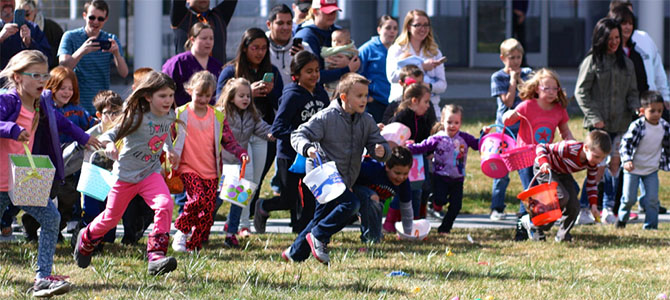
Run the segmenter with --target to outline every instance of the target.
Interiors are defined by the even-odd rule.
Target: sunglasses
[[[36,80],[40,80],[40,79],[44,81],[48,80],[50,78],[50,74],[28,73],[30,72],[21,72],[20,74],[29,76],[33,79]]]
[[[106,19],[106,17],[103,17],[99,16],[98,18],[97,16],[97,21],[100,22],[104,22]],[[87,17],[90,21],[92,21],[96,20],[96,16],[91,15]]]

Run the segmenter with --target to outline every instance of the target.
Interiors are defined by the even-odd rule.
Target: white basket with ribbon
[[[220,198],[235,205],[242,207],[246,207],[249,203],[258,185],[244,178],[247,160],[243,160],[240,170],[239,176],[231,175],[224,175],[223,180],[221,185]]]

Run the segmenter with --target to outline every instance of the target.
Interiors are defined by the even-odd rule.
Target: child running
[[[317,203],[313,219],[299,235],[292,245],[282,253],[282,258],[288,261],[304,261],[309,257],[310,251],[317,260],[325,265],[329,263],[328,245],[332,236],[346,226],[359,209],[360,201],[350,190],[360,171],[362,154],[365,148],[377,161],[387,161],[391,154],[388,144],[381,135],[372,116],[364,112],[367,102],[369,81],[362,76],[354,73],[349,73],[342,77],[338,86],[336,97],[328,107],[316,114],[291,134],[291,144],[296,151],[316,161],[318,151],[322,161],[334,161],[341,177],[347,188],[339,197],[325,204]]]
[[[242,148],[248,148],[250,137],[255,136],[271,141],[275,140],[271,133],[271,126],[264,121],[252,101],[251,96],[251,85],[249,81],[243,78],[239,78],[229,80],[223,89],[217,104],[217,109],[221,110],[225,115],[226,119],[235,138]],[[242,229],[239,233],[246,236],[250,234],[249,228],[250,224],[249,219],[250,214],[249,205],[242,208],[237,205],[231,205],[227,223],[226,236],[224,244],[230,247],[240,247],[236,236],[242,219]],[[253,159],[246,166],[245,179],[258,184],[260,180],[261,174],[254,173]],[[229,164],[236,163],[228,152],[223,152],[223,164]]]
[[[185,85],[185,89],[191,97],[191,101],[177,109],[177,118],[183,125],[177,124],[177,136],[174,147],[180,163],[176,168],[184,184],[187,200],[183,213],[175,220],[175,226],[178,230],[173,243],[173,249],[179,252],[196,250],[201,248],[204,239],[209,236],[209,232],[213,223],[213,213],[216,202],[216,193],[221,172],[220,167],[222,159],[221,155],[222,151],[221,146],[241,161],[248,160],[247,151],[236,142],[226,120],[224,113],[209,105],[216,86],[216,78],[207,70],[195,73]]]
[[[99,137],[105,148],[105,155],[115,160],[113,173],[120,178],[113,186],[107,197],[107,205],[104,211],[87,226],[79,231],[73,257],[80,268],[89,267],[92,252],[103,236],[111,229],[115,228],[131,200],[138,193],[155,212],[153,231],[149,235],[147,245],[148,272],[153,275],[171,272],[178,266],[175,258],[166,256],[168,247],[173,204],[168,188],[160,172],[161,167],[160,158],[164,150],[168,151],[167,159],[174,165],[178,164],[179,156],[173,152],[170,131],[175,121],[174,107],[174,82],[165,74],[151,71],[126,100],[121,117],[114,128]],[[123,148],[119,151],[115,145],[116,141],[123,141]]]
[[[434,151],[433,162],[435,170],[433,179],[434,211],[441,211],[443,206],[449,202],[449,206],[441,224],[438,228],[438,233],[445,234],[449,233],[462,206],[463,186],[465,175],[465,166],[467,159],[468,146],[477,151],[479,141],[473,136],[460,130],[462,115],[462,107],[455,105],[446,105],[441,111],[441,122],[434,127],[437,133],[431,136],[421,143],[408,145],[409,150],[414,154],[424,153]]]

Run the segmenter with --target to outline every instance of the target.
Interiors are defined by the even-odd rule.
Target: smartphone
[[[443,58],[438,59],[438,62],[441,64],[446,62],[447,60],[447,58],[445,57],[441,57]]]
[[[270,72],[266,73],[265,73],[263,77],[263,81],[267,83],[269,83],[273,81],[274,77],[274,73]]]
[[[17,24],[19,28],[26,23],[26,18],[25,20],[26,12],[24,9],[16,9],[14,13],[14,18],[13,23]]]
[[[103,39],[96,39],[92,41],[98,43],[99,43],[100,46],[102,50],[109,50],[111,46],[111,41]]]
[[[302,44],[303,39],[301,38],[294,38],[293,41],[293,46],[296,47],[300,47]]]

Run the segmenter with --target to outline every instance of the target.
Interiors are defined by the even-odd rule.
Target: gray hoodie
[[[290,66],[292,59],[292,55],[290,54],[290,50],[293,44],[293,36],[291,37],[286,45],[279,45],[274,42],[270,37],[270,31],[267,31],[266,34],[270,42],[269,48],[271,61],[272,65],[279,69],[282,79],[283,84],[287,85],[292,82],[291,77]],[[312,52],[311,49],[307,43],[303,41],[302,44],[305,50]]]
[[[359,114],[350,114],[344,111],[340,104],[340,100],[333,100],[328,107],[318,112],[291,134],[291,146],[299,153],[308,158],[307,151],[310,147],[316,147],[321,155],[323,162],[334,161],[343,180],[348,188],[352,187],[359,174],[364,148],[378,161],[385,162],[390,156],[390,147],[384,138],[380,135],[380,131],[371,115],[367,113]],[[386,152],[383,157],[375,157],[374,150],[376,144],[382,144]]]
[[[237,142],[242,148],[247,149],[251,136],[254,135],[269,141],[268,135],[271,131],[271,126],[259,117],[256,121],[248,110],[244,110],[242,114],[235,112],[226,113],[226,118],[229,126]],[[222,160],[224,164],[238,164],[239,160],[236,156],[225,150],[223,150],[222,156],[223,156]]]

